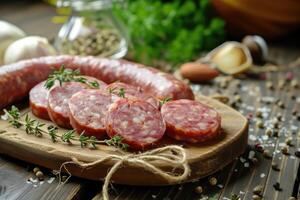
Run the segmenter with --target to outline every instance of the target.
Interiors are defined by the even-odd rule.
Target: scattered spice
[[[251,158],[250,160],[254,165],[258,163],[258,159],[255,157]]]
[[[259,152],[263,153],[264,152],[264,148],[263,147],[261,144],[257,143],[256,145],[255,143],[255,149]]]
[[[272,82],[267,82],[266,85],[267,88],[271,90],[275,89],[274,88],[274,87]]]
[[[202,194],[203,192],[203,187],[202,186],[198,186],[195,188],[195,192],[198,194]]]
[[[269,150],[264,150],[263,152],[263,156],[267,159],[271,159],[272,157],[272,156]]]
[[[210,185],[215,186],[217,183],[217,179],[215,177],[211,177],[209,180]]]
[[[291,86],[294,88],[298,88],[299,86],[299,85],[298,81],[294,79],[294,80],[291,81]]]
[[[262,198],[258,195],[255,194],[252,196],[252,200],[261,200]]]
[[[36,175],[36,176],[39,180],[43,180],[44,179],[44,175],[43,172],[39,171],[37,171],[35,175]]]
[[[35,174],[39,171],[40,171],[39,167],[35,167],[33,170],[34,174]]]
[[[283,148],[282,146],[281,152],[285,155],[289,155],[289,148],[286,144]]]
[[[285,108],[285,106],[283,102],[279,100],[277,103],[277,105],[281,108]]]
[[[265,134],[269,136],[270,138],[272,136],[273,132],[271,128],[267,128],[265,132]]]
[[[277,163],[273,162],[272,163],[272,169],[276,171],[280,171],[280,168],[279,168]]]
[[[297,113],[297,109],[293,109],[292,111],[292,115],[296,116],[298,112]]]
[[[235,101],[240,103],[241,102],[242,102],[241,96],[239,95],[235,95],[234,100],[235,98]]]
[[[255,188],[254,186],[253,193],[259,196],[262,196],[263,192],[263,188],[264,189],[262,185],[257,185]]]
[[[256,117],[261,118],[262,118],[262,111],[258,110],[256,112]]]
[[[277,113],[277,118],[280,122],[282,119],[282,114],[281,113]]]
[[[279,182],[275,182],[277,183],[273,184],[274,189],[277,191],[282,191],[281,186],[280,188],[280,183]]]
[[[263,124],[262,120],[258,120],[256,123],[257,128],[262,128],[260,129],[264,128],[264,124]]]
[[[292,142],[292,138],[290,137],[288,137],[288,139],[287,137],[285,141],[286,145],[291,146],[293,146]]]

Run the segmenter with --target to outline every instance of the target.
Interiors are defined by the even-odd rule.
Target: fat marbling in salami
[[[114,101],[119,98],[119,97],[109,93],[105,91],[99,90],[86,89],[79,92],[73,95],[69,100],[69,114],[71,126],[80,134],[82,133],[87,136],[94,136],[99,139],[103,139],[106,135],[107,137],[105,124],[109,106]]]
[[[58,125],[65,128],[71,128],[69,117],[69,110],[68,101],[71,97],[74,94],[89,87],[86,84],[77,82],[68,82],[66,83],[65,83],[61,86],[57,86],[50,90],[48,97],[48,106],[47,108],[50,119]]]
[[[158,109],[159,109],[159,101],[153,96],[152,95],[142,91],[142,89],[138,87],[133,86],[120,82],[116,82],[109,84],[107,87],[107,91],[113,94],[121,96],[120,91],[121,93],[123,89],[124,94],[123,94],[125,98],[138,99],[144,100],[145,101],[149,103]]]

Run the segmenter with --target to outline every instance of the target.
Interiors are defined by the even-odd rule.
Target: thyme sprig
[[[118,92],[117,93],[118,96],[122,98],[125,98],[125,89],[124,88],[120,88]],[[109,93],[111,93],[111,94],[115,92],[117,90],[116,86],[115,88],[109,88]]]
[[[27,113],[24,120],[21,119],[20,112],[18,108],[13,105],[10,110],[4,109],[5,116],[1,118],[7,120],[11,125],[16,128],[24,128],[26,133],[30,135],[34,135],[41,138],[44,134],[49,135],[53,143],[59,140],[59,139],[63,142],[70,144],[74,141],[80,142],[81,147],[91,146],[95,149],[97,144],[105,144],[119,148],[123,150],[127,150],[129,146],[123,142],[123,138],[118,135],[115,136],[110,139],[102,140],[98,140],[93,136],[89,137],[84,135],[83,131],[78,138],[75,130],[70,130],[62,134],[58,133],[58,127],[51,125],[47,126],[46,130],[43,128],[46,124],[40,122],[35,119],[32,119]]]
[[[55,70],[52,74],[48,76],[48,78],[45,83],[45,88],[50,89],[54,86],[55,82],[58,81],[60,85],[60,86],[65,82],[80,82],[86,84],[91,87],[94,88],[99,88],[99,83],[96,81],[89,81],[84,77],[80,77],[80,71],[78,70],[66,69],[63,65],[58,69],[60,70]]]
[[[167,97],[159,101],[159,105],[161,106],[167,102],[172,100],[172,98],[171,97]]]

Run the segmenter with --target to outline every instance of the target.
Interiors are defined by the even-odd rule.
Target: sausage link
[[[30,89],[38,83],[45,80],[54,69],[57,69],[63,65],[67,68],[74,69],[79,69],[82,74],[92,76],[109,84],[118,80],[122,82],[142,88],[144,91],[149,93],[160,99],[167,97],[175,99],[194,99],[193,93],[189,86],[171,75],[163,72],[151,67],[147,67],[142,65],[123,60],[115,60],[91,57],[92,56],[84,57],[63,55],[61,56],[51,56],[32,59],[18,62],[13,64],[2,66],[0,69],[0,109],[23,98],[28,95]]]

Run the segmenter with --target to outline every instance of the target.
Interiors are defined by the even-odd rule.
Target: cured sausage
[[[111,83],[119,80],[119,81],[139,87],[144,91],[149,93],[160,99],[167,97],[174,99],[194,99],[193,93],[189,86],[171,75],[150,67],[146,67],[142,65],[123,60],[115,60],[91,57],[85,57],[62,55],[64,56],[53,56],[37,58],[18,62],[13,64],[5,65],[0,68],[0,94],[1,98],[0,103],[0,109],[10,104],[27,96],[31,88],[40,82],[44,81],[54,70],[60,68],[63,64],[66,68],[79,69],[83,75],[88,75],[96,78],[102,80],[107,83]]]
[[[220,132],[221,119],[217,111],[212,108],[197,101],[189,100],[182,99],[165,103],[161,108],[161,112],[166,124],[167,130],[167,135],[177,140],[190,142],[192,143],[203,142],[212,138],[216,137]]]
[[[120,93],[123,89],[124,94],[123,94],[125,98],[134,98],[143,100],[149,103],[155,107],[155,108],[159,109],[159,101],[153,96],[147,93],[142,91],[142,89],[137,87],[133,86],[120,82],[115,82],[110,84],[106,87],[106,89],[107,91],[116,95],[121,95]]]
[[[71,97],[74,94],[80,91],[88,88],[89,87],[85,84],[77,82],[68,82],[63,84],[63,86],[57,86],[52,89],[49,91],[48,100],[48,106],[47,108],[50,119],[59,126],[63,127],[64,128],[72,128],[70,124],[69,116],[69,112],[68,101]]]
[[[43,81],[32,88],[29,93],[29,102],[32,113],[36,116],[43,119],[49,120],[50,118],[48,114],[47,108],[48,106],[48,96],[49,90],[44,87],[45,83],[45,81]],[[105,89],[107,85],[106,83],[95,78],[88,76],[78,76],[85,78],[87,81],[92,82],[97,82],[99,89]],[[53,87],[57,86],[58,84],[57,82]]]
[[[140,100],[126,99],[123,98],[118,100],[110,106],[106,122],[106,128],[107,134],[111,137],[118,135],[122,137],[124,142],[128,144],[132,149],[138,150],[142,150],[153,145],[163,137],[166,127],[160,112],[150,104],[144,101]]]
[[[114,101],[119,98],[119,97],[104,91],[98,90],[86,89],[88,90],[83,90],[73,95],[69,100],[69,115],[71,126],[80,134],[82,133],[87,136],[94,136],[99,139],[103,139],[107,135],[105,126],[106,118],[110,104]]]
[[[45,81],[43,81],[35,86],[30,90],[29,97],[29,102],[32,113],[36,116],[40,118],[48,120],[49,118],[50,120],[47,109],[48,101],[48,94],[49,90],[44,87]]]

